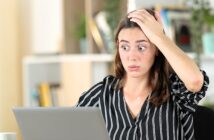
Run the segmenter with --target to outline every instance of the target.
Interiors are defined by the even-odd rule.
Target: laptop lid
[[[12,108],[15,115],[18,125],[21,130],[22,135],[24,140],[110,140],[105,124],[103,117],[99,108],[87,107],[76,107],[78,108],[70,107],[53,107],[43,108],[39,107],[33,108],[24,108],[18,107],[20,108]]]

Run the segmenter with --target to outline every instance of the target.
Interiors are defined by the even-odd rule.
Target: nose
[[[130,49],[129,54],[129,60],[132,61],[136,61],[138,57],[138,53],[136,49]]]

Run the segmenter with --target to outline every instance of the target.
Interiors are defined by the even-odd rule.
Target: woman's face
[[[157,50],[155,46],[151,43],[142,31],[138,28],[127,28],[123,29],[122,29],[118,35],[118,47],[119,53],[121,60],[123,66],[125,70],[128,77],[135,77],[135,78],[148,76],[150,68],[151,68],[154,62],[155,57]]]

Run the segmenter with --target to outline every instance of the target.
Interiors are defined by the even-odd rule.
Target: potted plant
[[[196,61],[200,66],[200,54],[203,52],[207,53],[208,50],[210,50],[210,49],[207,49],[207,44],[211,44],[206,41],[209,41],[211,37],[212,39],[213,33],[213,32],[212,31],[211,28],[213,28],[214,22],[214,18],[213,9],[210,7],[209,0],[190,0],[191,2],[191,29],[191,35],[192,37],[191,42],[194,50],[196,54]],[[210,48],[210,46],[208,45],[208,48]],[[211,33],[208,33],[208,31],[211,32]]]
[[[117,25],[119,22],[121,15],[121,10],[120,12],[121,4],[121,0],[107,0],[105,5],[104,9],[107,13],[107,21],[109,24],[112,31],[114,31],[117,26]]]
[[[88,45],[86,37],[86,19],[84,15],[83,15],[79,17],[79,20],[77,24],[75,25],[77,26],[72,26],[71,31],[72,35],[76,38],[75,39],[79,41],[80,48],[80,52],[82,53],[86,53],[88,52],[87,47],[88,49]]]

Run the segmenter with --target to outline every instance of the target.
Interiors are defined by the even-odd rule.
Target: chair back
[[[196,111],[193,115],[194,123],[195,139],[196,140],[214,140],[214,110],[211,109],[207,107],[202,106],[198,106],[197,110]]]

